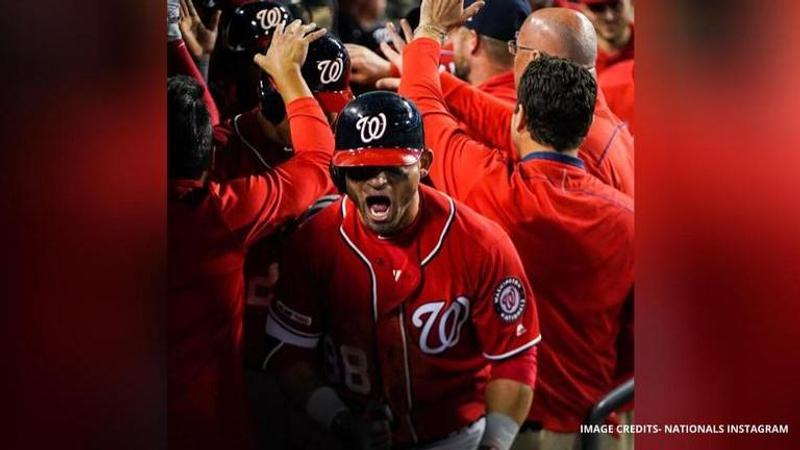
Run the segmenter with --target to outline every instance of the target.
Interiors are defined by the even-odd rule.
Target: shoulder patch
[[[493,302],[495,311],[504,322],[510,323],[515,321],[520,318],[526,306],[526,301],[524,288],[521,281],[515,277],[506,277],[500,283],[495,291]]]

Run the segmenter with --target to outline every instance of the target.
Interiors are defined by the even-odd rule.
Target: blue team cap
[[[485,0],[485,4],[478,13],[466,22],[464,26],[473,30],[478,34],[483,35],[503,41],[508,41],[514,39],[516,33],[522,25],[525,19],[532,11],[530,4],[527,0]],[[464,0],[464,8],[470,6],[476,0]]]

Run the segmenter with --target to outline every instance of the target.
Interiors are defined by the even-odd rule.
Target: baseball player
[[[255,174],[275,167],[289,159],[293,155],[291,132],[283,99],[268,74],[263,73],[259,87],[260,107],[252,111],[238,115],[214,129],[215,150],[213,176],[222,180]],[[249,367],[260,368],[266,355],[263,334],[263,325],[266,318],[266,307],[273,295],[273,287],[278,278],[277,253],[284,238],[283,233],[274,233],[254,244],[248,253],[245,265],[246,306],[245,317],[245,358]],[[349,85],[349,57],[342,43],[329,32],[310,43],[306,59],[300,72],[318,103],[331,124],[342,108],[353,97]],[[332,185],[330,194],[336,193]]]
[[[296,19],[289,8],[277,2],[264,0],[262,1],[240,2],[221,5],[224,11],[221,21],[221,41],[212,55],[209,70],[209,85],[219,108],[223,120],[251,110],[258,105],[257,88],[261,71],[251,63],[256,53],[263,53],[268,46],[276,27],[281,24],[285,25]]]
[[[519,259],[507,235],[499,227],[444,194],[418,183],[428,172],[433,155],[424,146],[423,123],[416,106],[396,94],[380,91],[361,95],[345,107],[336,124],[336,147],[331,168],[333,181],[346,196],[301,225],[289,244],[290,250],[281,264],[281,280],[266,326],[267,334],[278,341],[267,362],[267,368],[281,373],[288,390],[313,419],[345,442],[346,448],[395,448],[443,449],[508,448],[529,407],[535,375],[535,345],[540,341],[535,302]],[[328,383],[319,381],[314,349],[324,346]]]
[[[460,0],[438,0],[435,8],[423,2],[423,16],[413,41],[405,48],[400,92],[418,105],[425,120],[426,142],[437,155],[429,172],[434,184],[502,226],[508,232],[522,258],[527,275],[532,280],[545,341],[540,350],[539,375],[530,416],[518,439],[520,449],[572,449],[580,425],[593,405],[612,388],[617,364],[617,339],[620,334],[622,307],[633,286],[633,200],[589,174],[577,150],[590,129],[597,88],[592,72],[573,61],[548,55],[533,49],[532,61],[520,76],[518,98],[510,128],[518,158],[511,162],[505,153],[467,137],[445,105],[436,66],[442,35],[462,18]]]
[[[244,304],[242,271],[246,249],[256,241],[271,233],[287,221],[298,216],[317,198],[331,188],[328,167],[334,143],[329,124],[301,75],[301,68],[309,43],[325,34],[325,29],[311,32],[315,25],[302,26],[298,20],[284,29],[283,24],[277,27],[272,45],[266,55],[255,56],[256,63],[272,77],[286,105],[288,119],[292,132],[295,157],[270,171],[225,181],[217,181],[209,177],[212,131],[208,110],[202,102],[202,86],[189,77],[170,78],[168,85],[168,255],[167,342],[168,448],[189,449],[249,448],[250,438],[241,367],[242,312]]]
[[[292,139],[285,105],[269,74],[262,72],[257,91],[260,99],[259,106],[251,111],[240,114],[214,128],[214,140],[215,146],[213,176],[218,179],[229,179],[261,172],[287,160],[292,154]],[[313,96],[317,100],[330,123],[352,97],[349,82],[350,59],[342,43],[329,32],[309,44],[307,57],[301,68],[301,74]]]
[[[517,82],[534,56],[542,52],[572,60],[587,68],[592,68],[596,55],[596,36],[593,26],[584,15],[568,8],[545,8],[533,12],[524,22],[516,39],[509,43],[510,50],[515,56],[515,78]],[[630,196],[634,197],[634,146],[633,139],[625,124],[609,109],[602,91],[598,91],[591,126],[588,134],[581,145],[579,154],[588,172],[607,184]],[[473,88],[450,74],[442,73],[440,77],[441,88],[449,110],[473,132],[481,134],[475,138],[492,147],[505,150],[512,161],[518,159],[510,135],[513,109],[506,104]]]

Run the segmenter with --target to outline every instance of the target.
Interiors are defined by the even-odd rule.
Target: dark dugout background
[[[151,449],[163,448],[165,392],[163,313],[165,270],[165,2],[5,2],[0,8],[2,79],[2,174],[0,181],[3,264],[0,287],[3,348],[0,393],[4,403],[0,448]],[[798,2],[639,0],[637,4],[637,295],[637,423],[789,423],[789,435],[637,435],[640,448],[721,449],[795,448],[800,440],[800,211],[800,129],[800,78]]]

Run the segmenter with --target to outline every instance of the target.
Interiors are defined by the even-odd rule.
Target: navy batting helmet
[[[353,98],[349,85],[350,71],[350,60],[349,55],[341,41],[329,32],[318,39],[310,43],[306,59],[301,69],[302,75],[313,95],[326,113],[339,113],[346,103]],[[276,123],[282,120],[285,113],[285,107],[270,78],[266,73],[262,73],[259,89],[262,111],[265,117]]]
[[[258,1],[239,6],[234,10],[225,32],[227,47],[233,51],[240,51],[264,49],[268,46],[274,29],[281,23],[287,24],[293,20],[294,16],[286,6],[270,1]]]
[[[361,95],[346,105],[338,117],[335,126],[335,150],[331,164],[331,175],[337,187],[344,191],[344,176],[343,169],[350,167],[377,166],[406,166],[418,162],[425,148],[422,116],[414,104],[396,93],[387,91],[374,91]]]

